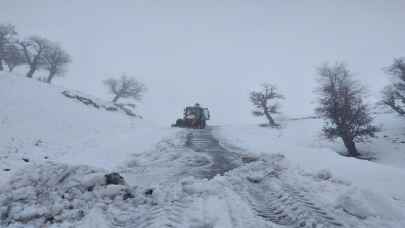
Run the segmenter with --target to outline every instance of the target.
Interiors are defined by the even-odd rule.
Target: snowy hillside
[[[215,126],[201,130],[160,127],[141,119],[129,116],[123,112],[106,110],[111,104],[92,98],[96,105],[87,105],[73,97],[81,93],[73,92],[63,95],[64,88],[58,88],[16,75],[0,74],[0,226],[5,228],[38,227],[62,228],[69,227],[92,228],[122,227],[127,228],[137,227],[150,228],[170,227],[191,228],[261,228],[318,227],[405,228],[405,142],[405,130],[401,128],[402,121],[390,114],[378,115],[378,122],[384,125],[383,131],[369,144],[362,144],[359,148],[371,161],[351,158],[340,155],[343,149],[340,143],[331,143],[319,137],[321,122],[316,119],[286,121],[281,129],[271,129],[252,125],[240,126]]]
[[[322,124],[321,119],[304,119],[284,122],[284,126],[278,130],[256,126],[226,126],[218,127],[216,133],[225,147],[231,150],[248,152],[252,156],[260,157],[269,154],[279,153],[283,155],[304,173],[316,173],[320,176],[329,179],[333,182],[337,180],[342,181],[346,186],[342,188],[331,187],[326,185],[321,189],[313,190],[324,201],[328,201],[337,206],[347,197],[351,198],[353,206],[358,213],[375,213],[390,220],[392,216],[398,218],[405,218],[405,185],[403,181],[405,177],[405,128],[403,124],[404,119],[392,114],[378,114],[375,121],[382,126],[382,130],[377,137],[369,142],[359,144],[359,149],[368,160],[362,160],[343,156],[338,153],[344,154],[345,150],[341,142],[331,143],[320,135]],[[388,224],[380,227],[390,227]],[[379,204],[384,201],[384,205]]]
[[[85,164],[110,169],[126,160],[130,154],[143,152],[158,141],[164,134],[168,134],[171,130],[160,129],[145,121],[125,115],[124,113],[107,111],[103,109],[98,109],[74,99],[68,98],[61,93],[67,89],[56,87],[12,74],[2,73],[0,77],[0,136],[0,180],[4,180],[3,177],[30,163],[42,162],[47,160],[78,164]],[[93,99],[101,105],[108,105],[108,103]]]
[[[347,152],[342,142],[338,140],[333,143],[322,137],[321,132],[323,123],[321,119],[311,118],[305,119],[287,120],[282,121],[283,128],[275,130],[270,128],[249,125],[235,126],[229,125],[225,126],[221,126],[220,130],[224,136],[233,143],[240,144],[247,146],[249,150],[255,153],[281,153],[290,156],[298,161],[309,158],[313,158],[317,159],[323,156],[334,156],[338,153],[343,155]],[[364,158],[380,164],[405,169],[405,132],[404,119],[393,113],[375,114],[376,125],[380,127],[381,131],[377,133],[377,137],[373,138],[366,142],[358,144],[359,150]],[[296,150],[305,150],[305,152],[296,152]],[[319,163],[313,165],[323,166]]]

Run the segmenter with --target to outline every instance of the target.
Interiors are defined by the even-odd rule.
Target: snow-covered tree
[[[14,68],[18,66],[26,64],[24,55],[21,49],[20,50],[14,42],[13,44],[9,44],[6,48],[4,59],[4,61],[8,68],[10,72],[12,72]]]
[[[3,62],[4,61],[7,53],[6,52],[7,47],[10,46],[13,41],[14,38],[17,34],[13,25],[5,24],[0,24],[0,71],[4,71]]]
[[[25,40],[17,42],[21,47],[24,54],[25,60],[29,67],[29,70],[26,75],[28,78],[32,78],[34,74],[44,63],[44,59],[43,59],[45,51],[50,48],[51,44],[52,43],[48,40],[44,38],[37,36],[33,36]]]
[[[386,105],[396,112],[401,115],[405,115],[405,58],[394,59],[394,62],[390,66],[386,68],[386,73],[392,76],[392,83],[383,90],[383,96],[382,103]]]
[[[59,44],[55,43],[50,43],[48,48],[45,49],[43,53],[42,60],[43,58],[42,68],[43,68],[49,72],[48,76],[46,80],[47,83],[51,83],[52,79],[56,76],[61,76],[66,70],[66,66],[71,62],[71,58],[70,56]]]
[[[317,91],[319,94],[319,105],[316,111],[320,116],[324,118],[326,122],[323,131],[324,135],[331,140],[338,138],[342,139],[343,142],[348,151],[348,156],[359,156],[355,143],[361,141],[368,139],[370,137],[375,137],[375,133],[379,130],[376,126],[372,125],[373,117],[372,119],[368,105],[364,103],[365,89],[358,81],[354,80],[352,74],[343,63],[337,63],[332,66],[325,64],[318,69],[319,79],[319,87]]]
[[[111,78],[104,81],[104,83],[112,94],[114,95],[112,102],[116,103],[120,98],[130,98],[138,101],[142,99],[143,95],[146,90],[146,86],[142,83],[136,79],[132,77],[129,77],[124,74],[119,79]]]
[[[276,100],[284,99],[284,96],[279,93],[276,87],[277,86],[271,85],[273,84],[263,83],[260,91],[252,91],[250,94],[250,100],[253,105],[254,105],[255,109],[256,110],[253,110],[252,114],[256,116],[264,116],[266,117],[268,121],[270,126],[278,126],[278,125],[274,120],[274,119],[271,114],[275,114],[279,112],[279,104]]]

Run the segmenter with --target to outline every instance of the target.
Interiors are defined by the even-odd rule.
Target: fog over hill
[[[211,108],[214,123],[232,123],[255,122],[250,113],[251,107],[247,98],[248,92],[266,81],[277,84],[287,98],[282,110],[286,114],[292,116],[310,115],[313,111],[315,76],[315,67],[326,61],[345,61],[358,78],[369,86],[374,101],[378,98],[380,89],[388,81],[381,69],[390,64],[393,58],[403,55],[405,48],[404,16],[405,2],[398,0],[384,1],[328,2],[317,0],[303,3],[290,1],[196,1],[177,0],[173,1],[158,1],[126,0],[117,2],[104,0],[85,1],[73,0],[62,1],[44,0],[33,1],[13,0],[3,0],[0,9],[1,21],[15,24],[22,36],[36,34],[61,42],[72,56],[73,61],[65,78],[54,80],[58,84],[105,98],[110,98],[100,82],[106,78],[126,72],[145,82],[150,88],[141,107],[143,116],[164,125],[172,123],[186,105],[197,101]]]

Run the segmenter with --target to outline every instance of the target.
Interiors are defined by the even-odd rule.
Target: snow
[[[98,108],[64,96],[62,92],[67,90],[8,73],[0,73],[0,227],[12,228],[29,227],[65,228],[70,227],[204,227],[220,228],[243,227],[261,227],[278,228],[285,224],[324,227],[333,227],[337,224],[347,227],[374,228],[386,227],[395,228],[405,228],[405,142],[405,129],[401,119],[392,114],[378,114],[375,119],[383,128],[377,139],[359,145],[360,151],[370,160],[363,160],[343,156],[344,148],[340,142],[329,142],[320,136],[321,121],[317,119],[284,120],[281,129],[274,129],[252,125],[234,125],[216,126],[206,130],[190,130],[161,127],[139,118]],[[119,184],[108,183],[107,174],[117,172],[125,179]],[[112,104],[76,91],[70,91],[106,107]],[[212,164],[219,161],[230,164],[215,165],[216,170],[209,170]],[[222,174],[221,169],[229,171]]]
[[[63,227],[74,226],[81,224],[85,227],[90,225],[97,226],[101,223],[100,217],[105,215],[99,211],[107,207],[114,203],[127,204],[137,204],[144,201],[141,194],[134,189],[127,185],[109,185],[104,181],[107,170],[97,169],[82,165],[74,166],[50,162],[47,162],[39,165],[29,165],[23,169],[15,173],[10,182],[0,190],[0,195],[1,215],[2,219],[0,225],[11,224],[16,225],[29,224],[33,224],[37,227],[42,227],[46,225],[50,227],[55,227],[59,226]]]
[[[79,226],[76,227],[81,228],[107,228],[111,227],[107,225],[108,223],[103,216],[102,213],[101,209],[95,208],[91,210],[89,214],[84,220],[84,221],[77,225]]]
[[[175,129],[160,127],[146,121],[119,113],[100,110],[68,98],[61,94],[65,89],[32,80],[16,75],[5,73],[0,73],[0,125],[1,129],[0,146],[0,181],[4,181],[11,173],[28,164],[21,159],[29,159],[31,164],[48,160],[75,164],[85,164],[112,170],[116,165],[124,163],[131,154],[143,152],[151,148],[164,137],[173,133]],[[11,169],[11,172],[4,172],[3,169]],[[89,97],[98,102],[102,101]]]
[[[245,151],[252,157],[261,157],[267,154],[278,153],[284,155],[291,165],[314,177],[320,181],[331,181],[337,183],[342,183],[350,187],[337,190],[320,192],[320,197],[326,201],[333,202],[336,207],[340,207],[361,218],[366,218],[370,216],[381,217],[386,221],[393,220],[405,220],[405,182],[405,161],[404,157],[405,144],[392,142],[391,138],[396,138],[398,142],[405,139],[405,132],[403,126],[403,120],[392,114],[381,114],[377,116],[376,121],[383,126],[382,131],[378,134],[378,138],[359,145],[360,151],[374,155],[375,159],[370,161],[347,157],[340,155],[344,149],[339,142],[329,142],[320,136],[322,120],[316,119],[308,119],[283,122],[284,127],[280,129],[274,129],[252,125],[238,126],[222,126],[216,128],[216,134],[221,140],[221,144],[231,150],[238,152]],[[384,223],[384,227],[399,227],[392,224],[388,225]]]

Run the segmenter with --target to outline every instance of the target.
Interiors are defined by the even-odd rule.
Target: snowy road
[[[145,188],[152,188],[157,201],[155,205],[147,209],[148,212],[137,216],[138,220],[134,221],[137,227],[195,227],[216,227],[344,227],[343,223],[338,221],[333,215],[332,210],[321,208],[309,191],[302,191],[305,187],[291,180],[290,175],[296,175],[286,171],[281,164],[284,157],[276,155],[261,159],[253,159],[248,162],[243,162],[244,155],[229,151],[222,146],[212,133],[213,129],[204,130],[184,130],[176,137],[177,143],[173,139],[166,141],[155,150],[148,154],[135,158],[135,162],[126,169],[125,178],[134,184],[143,183]],[[201,219],[215,215],[216,219]]]
[[[36,227],[69,227],[92,228],[100,227],[133,228],[160,228],[164,227],[187,228],[309,228],[318,228],[355,227],[363,228],[397,227],[384,222],[364,220],[324,201],[320,196],[325,191],[345,191],[349,185],[332,178],[325,181],[292,166],[285,157],[279,154],[267,155],[245,159],[248,155],[224,145],[214,134],[215,129],[197,130],[184,129],[158,143],[153,150],[135,155],[125,164],[115,170],[127,180],[125,185],[107,185],[104,180],[106,171],[85,166],[72,166],[54,163],[35,165],[19,172],[16,177],[0,196],[2,225],[6,227],[25,227],[28,223]],[[349,206],[353,206],[353,202],[349,202]]]
[[[188,133],[187,138],[186,146],[187,146],[196,152],[205,154],[209,156],[209,162],[200,172],[200,177],[210,179],[218,175],[222,175],[227,172],[241,165],[241,161],[240,157],[235,154],[228,151],[220,145],[218,140],[213,137],[212,133],[210,128],[205,130],[195,130]]]

